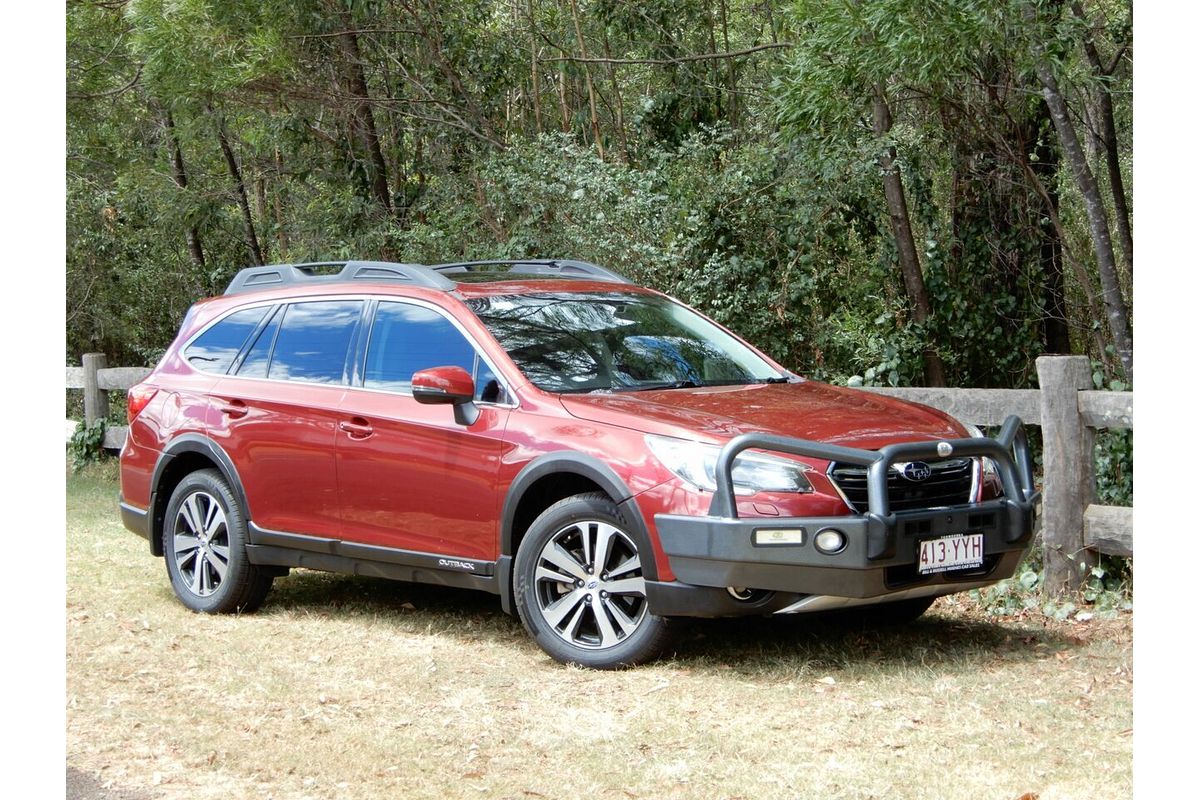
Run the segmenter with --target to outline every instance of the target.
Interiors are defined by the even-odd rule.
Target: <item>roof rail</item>
[[[512,259],[510,260],[492,260],[450,263],[431,265],[429,269],[441,273],[488,271],[486,267],[507,266],[509,272],[561,278],[577,278],[598,280],[617,283],[632,284],[630,280],[616,271],[589,262],[563,259]]]
[[[225,291],[226,295],[276,288],[295,284],[328,283],[351,281],[397,281],[447,291],[456,287],[453,282],[423,265],[368,261],[334,261],[294,264],[279,264],[249,267],[238,272]],[[339,272],[331,274],[319,274],[317,270],[323,267],[342,267]]]

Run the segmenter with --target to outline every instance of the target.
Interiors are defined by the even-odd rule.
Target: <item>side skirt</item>
[[[500,595],[501,588],[495,576],[495,563],[356,543],[333,539],[266,530],[251,523],[249,527],[250,544],[245,547],[249,561],[258,566],[299,567],[316,570],[473,589]]]

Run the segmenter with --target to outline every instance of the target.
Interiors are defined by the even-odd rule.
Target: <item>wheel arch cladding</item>
[[[211,440],[199,435],[187,434],[173,441],[166,447],[156,463],[152,478],[151,519],[151,531],[150,542],[152,555],[163,556],[162,535],[166,509],[176,486],[190,473],[203,469],[215,469],[223,476],[241,507],[248,526],[251,518],[250,511],[240,479],[232,461],[222,448]]]
[[[643,573],[650,580],[657,580],[657,570],[652,546],[644,519],[626,484],[611,467],[593,456],[573,451],[557,451],[542,456],[526,465],[512,482],[506,495],[501,516],[500,553],[502,558],[513,558],[529,525],[547,508],[565,497],[597,491],[603,492],[616,504],[642,557]],[[512,590],[510,584],[502,589],[504,595]]]

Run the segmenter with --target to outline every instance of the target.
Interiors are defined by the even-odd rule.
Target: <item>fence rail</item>
[[[1100,553],[1132,557],[1133,508],[1095,505],[1094,441],[1095,429],[1133,429],[1133,392],[1093,391],[1089,359],[1077,356],[1042,356],[1037,361],[1040,389],[1016,390],[964,388],[870,387],[865,390],[922,403],[945,411],[961,421],[983,426],[1000,425],[1009,414],[1017,414],[1027,424],[1043,427],[1043,507],[1041,525],[1046,561],[1045,586],[1053,593],[1079,586]],[[125,391],[149,374],[149,368],[108,368],[103,354],[85,354],[82,367],[66,368],[66,388],[84,389],[86,422],[106,418],[108,411],[107,391]],[[104,447],[121,448],[128,430],[125,426],[108,429]]]
[[[1040,389],[1028,390],[913,388],[871,388],[867,390],[929,405],[949,413],[961,421],[981,425],[1000,425],[1008,414],[1017,414],[1027,423],[1043,427],[1043,507],[1041,527],[1046,563],[1045,585],[1053,593],[1080,586],[1100,553],[1131,558],[1133,550],[1133,508],[1095,504],[1094,443],[1096,429],[1133,429],[1133,392],[1094,391],[1089,360],[1079,356],[1042,356],[1037,361]]]
[[[145,378],[152,370],[146,367],[127,367],[107,368],[107,358],[102,354],[84,354],[82,367],[66,367],[66,389],[83,389],[84,395],[85,423],[90,425],[107,418],[109,407],[107,391],[125,391]],[[127,426],[114,426],[105,431],[104,448],[120,449],[123,445],[128,432]]]

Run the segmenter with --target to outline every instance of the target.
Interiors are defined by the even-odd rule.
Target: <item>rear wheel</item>
[[[264,601],[273,579],[271,574],[249,563],[246,553],[246,521],[240,505],[225,479],[218,471],[209,469],[191,473],[176,486],[167,508],[163,528],[163,546],[164,558],[173,589],[182,603],[192,610],[209,613],[228,613],[254,610]]]
[[[596,493],[571,496],[548,508],[533,522],[520,545],[515,564],[515,599],[520,618],[539,645],[557,661],[600,669],[612,669],[641,663],[658,656],[668,640],[668,621],[648,611],[641,551],[615,504],[605,495]]]

